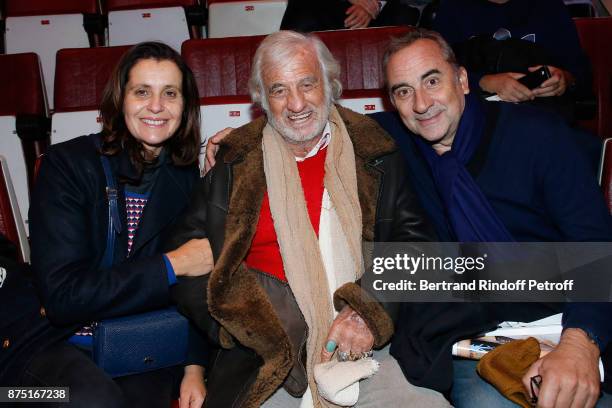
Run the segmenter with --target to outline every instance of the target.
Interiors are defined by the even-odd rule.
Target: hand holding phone
[[[546,80],[552,76],[547,66],[542,66],[536,70],[529,73],[517,80],[529,89],[531,90],[536,88],[542,84]]]

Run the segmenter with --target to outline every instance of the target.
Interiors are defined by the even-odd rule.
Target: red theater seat
[[[103,41],[103,24],[100,23],[101,13],[98,0],[6,0],[6,52],[10,54],[28,52],[36,52],[40,58],[50,106],[52,109],[53,83],[55,67],[55,53],[60,49],[64,48],[87,47]]]
[[[584,50],[590,59],[593,69],[593,88],[597,102],[597,112],[596,117],[592,120],[586,121],[582,121],[580,125],[604,138],[612,137],[612,23],[612,17],[602,17],[600,18],[582,18],[574,20],[581,43]]]
[[[201,128],[202,141],[205,145],[208,138],[226,127],[240,127],[262,113],[252,105],[248,92],[248,80],[250,75],[252,58],[259,43],[263,40],[264,36],[247,37],[213,38],[187,41],[183,43],[182,52],[183,57],[194,73],[200,98]],[[203,165],[203,155],[199,162]]]
[[[17,247],[20,262],[30,262],[30,252],[26,234],[23,222],[12,183],[8,166],[6,159],[0,155],[0,232]]]
[[[36,54],[28,53],[24,54],[0,55],[0,84],[0,92],[3,96],[0,100],[0,152],[6,157],[21,214],[25,219],[29,206],[29,187],[33,179],[33,171],[36,157],[45,150],[48,145],[48,122],[46,118],[46,107],[39,60]]]
[[[602,188],[607,205],[612,215],[612,138],[608,138],[604,142],[601,161],[600,172],[600,184]]]
[[[182,55],[194,73],[201,101],[208,97],[233,96],[243,96],[248,95],[248,81],[251,69],[251,64],[254,53],[264,36],[213,38],[187,41],[183,44]]]
[[[345,90],[378,90],[382,88],[384,83],[384,76],[382,70],[382,58],[390,38],[400,36],[410,31],[410,27],[384,27],[355,30],[345,30],[318,32],[316,34],[328,47],[340,64],[341,70],[341,81]]]
[[[65,112],[98,109],[104,88],[114,68],[123,54],[131,47],[128,46],[119,46],[115,47],[103,47],[95,49],[62,49],[57,54],[57,68],[55,80],[56,92],[54,96],[56,108],[56,112]]]
[[[64,49],[59,51],[57,55],[57,65],[55,81],[55,112],[52,118],[52,124],[51,143],[58,143],[82,135],[97,132],[101,129],[98,119],[98,112],[103,91],[114,68],[123,54],[131,47],[127,46],[120,46],[118,47],[104,47],[93,49]]]
[[[384,74],[382,70],[382,59],[390,38],[400,36],[410,31],[411,27],[384,27],[355,30],[344,30],[320,32],[316,33],[328,47],[340,64],[341,72],[341,81],[343,89],[341,104],[353,110],[364,114],[393,109],[384,90]]]
[[[254,109],[248,94],[248,80],[250,75],[252,59],[256,49],[265,36],[213,38],[201,40],[191,40],[183,43],[182,54],[194,74],[200,98],[201,126],[202,143],[206,143],[208,138],[226,127],[239,127],[261,114],[258,110]]]
[[[205,12],[204,8],[200,6],[198,0],[106,0],[109,22],[109,45],[129,45],[144,41],[155,40],[164,42],[176,49],[180,50],[182,42],[191,38],[201,38],[203,34],[202,30],[205,20],[204,16]]]
[[[36,54],[32,53],[24,53],[22,54],[0,55],[0,76],[3,80],[0,83],[0,88],[4,97],[0,99],[0,116],[13,115],[18,113],[40,115],[45,115],[46,109],[39,60]]]

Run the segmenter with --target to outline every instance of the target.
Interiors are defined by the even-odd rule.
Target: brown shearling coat
[[[191,238],[209,236],[216,264],[209,277],[179,281],[173,294],[181,310],[209,335],[210,340],[223,347],[221,353],[233,350],[256,359],[247,364],[225,359],[227,365],[241,365],[246,370],[257,365],[256,375],[247,375],[238,369],[231,379],[243,374],[244,380],[232,390],[214,379],[216,370],[224,370],[230,367],[218,367],[219,359],[213,363],[206,406],[218,406],[214,402],[216,392],[232,393],[231,404],[225,398],[219,406],[258,407],[283,383],[293,364],[291,344],[272,305],[253,272],[243,264],[254,236],[266,187],[261,146],[262,131],[267,121],[262,117],[234,131],[223,140],[215,168],[209,172],[196,192],[183,222],[178,225],[170,243],[175,247]],[[353,143],[356,164],[358,191],[363,220],[362,236],[365,241],[410,241],[428,241],[435,238],[403,176],[403,162],[391,138],[371,119],[341,107],[337,107]],[[393,334],[393,321],[382,305],[374,301],[367,301],[369,295],[356,283],[346,283],[334,293],[334,306],[338,311],[347,303],[365,319],[375,338],[375,347],[382,347]],[[386,212],[376,208],[382,206],[381,201],[390,197]],[[217,386],[225,390],[215,391]]]

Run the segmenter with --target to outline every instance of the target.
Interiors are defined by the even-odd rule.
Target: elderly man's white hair
[[[323,77],[325,97],[328,102],[336,101],[342,93],[342,86],[339,80],[340,68],[338,63],[323,42],[317,37],[313,35],[306,35],[291,31],[279,31],[267,36],[258,47],[254,57],[249,85],[249,91],[253,102],[258,104],[267,112],[269,108],[267,93],[263,81],[263,72],[267,67],[275,65],[282,65],[285,61],[304,49],[309,49],[313,51],[317,58]]]

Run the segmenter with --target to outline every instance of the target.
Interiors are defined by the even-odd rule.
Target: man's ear
[[[468,74],[465,68],[461,66],[461,67],[458,68],[458,78],[459,82],[464,94],[469,94],[470,91],[469,86]]]

